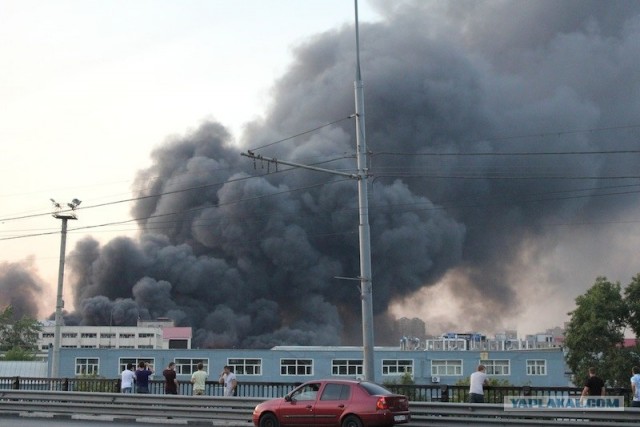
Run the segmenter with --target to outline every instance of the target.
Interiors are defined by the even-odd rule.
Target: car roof
[[[325,383],[329,383],[350,384],[358,384],[369,381],[367,381],[352,379],[320,379],[316,380],[313,380],[307,381],[303,384],[312,383],[319,383],[317,382]]]

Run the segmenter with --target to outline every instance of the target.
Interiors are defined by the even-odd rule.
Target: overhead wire
[[[488,179],[492,180],[501,179],[542,179],[587,180],[604,179],[608,180],[639,179],[639,175],[597,176],[580,176],[558,175],[554,176],[534,175],[527,176],[487,175],[485,170],[483,176],[473,175],[431,174],[406,172],[406,167],[403,172],[393,173],[388,172],[371,175],[377,178],[384,177],[454,179]],[[371,153],[371,157],[380,156],[498,156],[571,155],[637,154],[640,150],[617,150],[573,151],[539,152],[498,152],[418,153],[394,152],[388,151],[375,153]],[[243,180],[257,178],[288,171],[296,168],[286,168],[281,170],[271,171],[262,175],[243,177],[230,180],[163,192],[155,194],[134,197],[77,208],[77,210],[89,209],[159,197],[167,195],[196,190]],[[536,137],[557,136],[566,134],[640,128],[640,124],[639,125],[623,126],[573,130],[548,133],[480,139],[476,142],[496,141]],[[112,222],[97,225],[72,228],[69,232],[130,223],[163,216],[176,215],[202,209],[201,207],[177,212]],[[353,114],[280,140],[252,149],[257,150],[264,148],[301,136],[354,117]],[[0,240],[6,240],[52,234],[57,234],[59,231],[53,231],[25,235],[0,238]],[[39,214],[25,215],[0,219],[2,222],[48,215],[52,214],[48,212]],[[338,158],[316,163],[321,164],[353,156],[343,156]],[[257,198],[273,196],[277,194],[258,196]],[[616,194],[631,194],[636,192],[622,192]],[[244,200],[240,200],[233,203],[239,203]],[[586,196],[573,196],[577,197],[588,197]]]

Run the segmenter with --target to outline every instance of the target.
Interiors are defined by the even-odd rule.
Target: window
[[[333,384],[330,383],[326,384],[322,394],[320,400],[324,401],[341,400],[349,400],[350,396],[351,387],[346,384]]]
[[[463,368],[462,360],[431,360],[431,375],[436,376],[462,376],[462,366]]]
[[[363,375],[363,361],[360,359],[353,360],[341,359],[332,360],[332,375],[337,376],[352,376],[354,377]]]
[[[115,333],[101,333],[101,338],[115,338]]]
[[[99,375],[99,358],[75,358],[75,371],[76,375]]]
[[[97,336],[97,334],[95,333],[82,333],[81,336],[81,338],[96,338]]]
[[[97,346],[95,345],[81,345],[80,348],[97,348]]]
[[[152,345],[139,345],[138,348],[141,349],[152,349],[155,347]]]
[[[176,374],[190,375],[197,370],[197,364],[202,362],[204,366],[204,370],[208,372],[209,359],[176,358],[174,361],[176,364]]]
[[[119,372],[121,372],[126,369],[126,367],[128,363],[132,363],[133,364],[136,369],[140,361],[148,362],[155,371],[155,359],[153,358],[120,358],[119,361]]]
[[[122,333],[118,336],[121,338],[135,338],[135,334],[133,333]]]
[[[394,375],[413,374],[413,360],[382,360],[382,375]]]
[[[139,336],[139,338],[151,338],[155,337],[155,334],[151,333],[141,333],[137,336]]]
[[[547,375],[546,370],[546,360],[526,360],[526,375]]]
[[[42,338],[54,338],[54,333],[42,333]]]
[[[280,374],[284,376],[291,375],[295,375],[308,376],[313,375],[313,359],[280,359]]]
[[[480,364],[482,364],[486,367],[485,373],[490,376],[499,376],[503,375],[506,376],[510,375],[510,360],[492,360],[486,359],[488,360],[480,360]]]
[[[77,338],[77,333],[62,333],[62,338]]]
[[[315,401],[320,387],[320,383],[312,383],[304,386],[298,389],[291,394],[292,401]]]
[[[240,375],[262,375],[261,371],[262,363],[262,359],[241,359],[235,358],[233,359],[228,359],[227,364],[232,367],[235,374]]]

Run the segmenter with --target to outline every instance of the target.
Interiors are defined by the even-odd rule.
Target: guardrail
[[[53,391],[106,392],[118,393],[120,389],[120,380],[104,378],[41,378],[19,377],[0,377],[0,389]],[[384,384],[386,388],[396,393],[406,395],[410,401],[421,402],[438,402],[463,403],[468,401],[468,386],[438,384],[420,385]],[[577,387],[490,386],[485,389],[485,402],[502,404],[504,396],[559,397],[571,397],[580,396],[583,388]],[[242,397],[274,398],[283,396],[300,383],[281,383],[249,382],[241,381],[238,385],[238,395]],[[206,381],[205,395],[212,396],[224,396],[223,387],[216,381]],[[629,406],[632,390],[623,388],[607,389],[607,395],[616,396],[623,396]],[[164,394],[164,380],[151,380],[150,385],[150,394]],[[178,391],[179,395],[192,395],[192,384],[187,381],[179,381]]]
[[[72,416],[77,415],[112,416],[119,419],[154,418],[160,419],[226,421],[235,422],[239,425],[251,425],[251,417],[254,406],[265,399],[235,397],[187,396],[76,392],[55,392],[16,390],[0,391],[0,415],[5,414],[37,413]],[[410,402],[412,420],[406,427],[429,427],[464,425],[471,423],[485,425],[551,426],[565,426],[588,425],[592,427],[629,426],[637,426],[640,418],[640,408],[624,408],[624,410],[571,410],[505,411],[503,405],[430,402]]]

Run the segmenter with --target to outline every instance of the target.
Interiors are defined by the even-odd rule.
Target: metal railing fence
[[[0,390],[37,390],[89,392],[105,392],[116,393],[120,392],[120,379],[88,378],[40,378],[18,377],[0,377]],[[415,385],[385,384],[385,387],[394,392],[408,396],[409,400],[413,402],[428,402],[463,403],[468,401],[468,386],[442,385]],[[530,386],[512,387],[493,386],[485,388],[485,402],[501,404],[505,396],[558,397],[570,397],[579,396],[583,389],[575,387],[534,387]],[[238,385],[238,397],[250,397],[269,398],[282,397],[300,383],[284,383],[244,382],[240,381]],[[205,395],[212,396],[224,396],[223,386],[215,381],[207,381],[205,387]],[[623,396],[628,406],[630,404],[631,390],[620,388],[606,390],[609,396]],[[150,394],[164,394],[164,380],[151,380],[150,385]],[[178,394],[183,395],[192,395],[192,384],[186,381],[181,381],[178,386]]]

